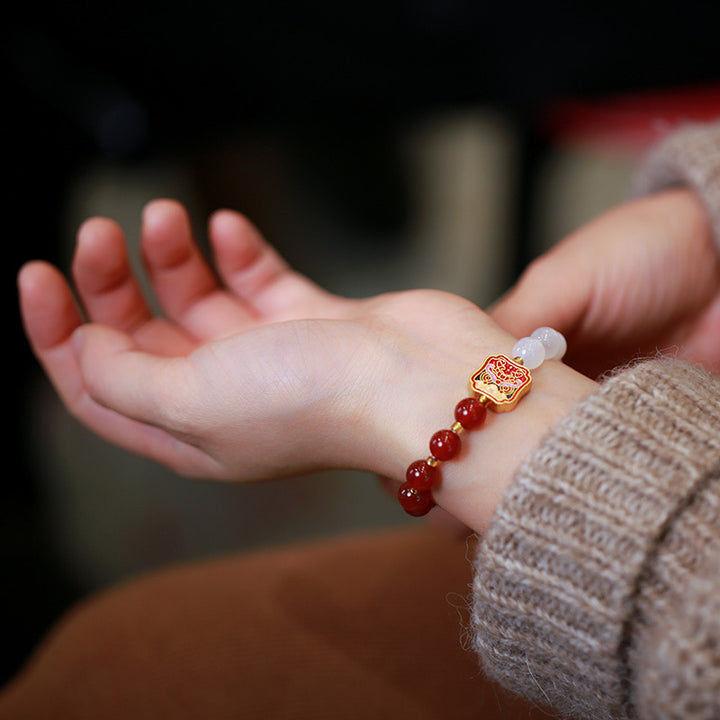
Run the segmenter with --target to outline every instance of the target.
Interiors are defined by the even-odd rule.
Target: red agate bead
[[[461,424],[464,429],[469,430],[476,429],[482,426],[485,421],[487,413],[487,409],[484,403],[477,398],[469,397],[460,401],[455,408],[454,417]]]
[[[411,486],[409,482],[405,482],[400,488],[398,492],[398,498],[401,506],[409,515],[418,517],[426,514],[434,507],[435,503],[432,494],[429,490],[423,491],[417,489]]]
[[[452,430],[446,429],[436,432],[432,437],[429,445],[432,456],[441,461],[446,461],[456,456],[460,450],[461,446],[460,436]]]
[[[406,474],[406,480],[409,485],[414,488],[421,491],[429,490],[439,482],[440,478],[440,473],[437,467],[431,466],[426,460],[418,460],[410,465],[407,469]]]
[[[427,514],[435,505],[432,490],[440,482],[441,476],[438,465],[457,456],[461,449],[460,434],[465,430],[472,430],[481,427],[486,420],[487,410],[485,403],[477,398],[469,397],[457,403],[454,413],[455,421],[451,428],[438,431],[432,437],[429,444],[431,456],[426,459],[413,462],[406,470],[406,480],[398,492],[398,499],[404,510],[412,516],[421,516]]]

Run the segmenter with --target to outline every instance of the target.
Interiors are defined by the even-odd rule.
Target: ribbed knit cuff
[[[473,591],[473,643],[487,673],[515,692],[579,718],[633,717],[631,688],[633,680],[629,661],[637,599],[658,543],[679,506],[685,504],[720,455],[717,419],[720,415],[720,380],[697,368],[670,360],[651,360],[614,376],[552,429],[536,452],[525,462],[496,513],[489,533],[479,547]]]
[[[633,697],[639,718],[674,720],[708,720],[720,717],[720,535],[719,516],[720,502],[720,464],[701,480],[695,491],[671,518],[642,579],[634,617],[630,624],[634,629],[632,645],[629,649],[628,661],[632,669]]]
[[[709,124],[689,124],[674,132],[652,150],[639,170],[634,183],[634,194],[643,195],[674,187],[685,186],[691,188],[698,194],[706,209],[712,224],[716,242],[720,248],[720,122]]]

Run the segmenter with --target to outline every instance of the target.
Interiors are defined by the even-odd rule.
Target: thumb
[[[177,401],[177,388],[186,386],[176,376],[181,369],[177,358],[165,358],[142,351],[133,338],[125,333],[102,324],[85,324],[74,331],[71,341],[86,392],[95,402],[124,416],[151,425],[162,426],[166,424],[167,407],[172,407],[173,398]]]
[[[564,253],[558,248],[539,258],[529,265],[515,284],[488,309],[488,313],[499,326],[516,337],[521,337],[528,334],[538,327],[549,326],[561,332],[569,341],[588,308],[590,294],[590,284],[578,264],[568,263]]]

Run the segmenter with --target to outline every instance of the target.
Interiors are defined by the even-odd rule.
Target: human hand
[[[529,266],[516,285],[488,311],[507,331],[521,336],[540,324],[547,324],[561,331],[568,339],[567,363],[592,377],[639,356],[652,355],[663,349],[716,370],[720,369],[720,264],[705,211],[696,195],[688,190],[672,190],[620,205],[577,230]]]
[[[285,357],[281,335],[276,342],[269,324],[303,318],[339,316],[345,303],[292,272],[241,215],[220,211],[210,220],[210,237],[217,267],[208,266],[193,239],[185,208],[172,201],[155,201],[146,208],[143,219],[141,249],[149,284],[164,316],[154,314],[129,263],[124,234],[116,222],[93,217],[80,228],[72,268],[75,289],[89,323],[85,325],[70,288],[58,270],[43,262],[28,263],[19,276],[21,308],[27,335],[36,354],[67,408],[94,432],[129,450],[155,459],[185,474],[208,477],[242,477],[253,472],[251,458],[245,472],[232,466],[231,459],[217,457],[194,437],[184,437],[183,420],[199,425],[217,423],[214,432],[222,433],[221,422],[232,422],[228,416],[209,416],[231,391],[244,399],[244,426],[235,430],[251,432],[253,410],[260,407],[259,397],[266,395],[263,431],[266,441],[272,437],[271,413],[281,414],[279,388],[286,383],[285,411],[290,418],[295,405],[307,408],[308,387],[322,385],[308,377],[303,388],[292,375],[295,357]],[[232,335],[250,331],[248,347],[233,347]],[[180,406],[191,398],[207,408],[207,418],[200,407]],[[237,376],[247,377],[247,388],[231,387]],[[313,324],[299,325],[295,332],[313,334]],[[257,435],[247,445],[263,450]],[[258,352],[252,352],[254,334],[259,335]],[[226,388],[219,387],[227,375],[232,376]],[[288,326],[287,341],[292,343],[292,332]],[[288,368],[277,367],[287,358]]]
[[[450,421],[453,406],[464,394],[468,375],[487,354],[512,347],[513,339],[470,302],[434,290],[392,293],[365,300],[350,300],[331,295],[291,270],[242,215],[222,210],[211,217],[208,230],[215,266],[209,264],[197,249],[184,208],[173,201],[154,201],[145,210],[140,244],[150,285],[164,316],[154,315],[130,266],[121,229],[111,219],[93,218],[80,228],[72,270],[74,286],[89,323],[81,315],[69,284],[57,269],[43,262],[31,262],[20,271],[19,284],[22,314],[30,344],[67,408],[91,430],[134,453],[149,457],[183,474],[206,479],[260,480],[337,467],[362,469],[400,481],[408,463],[422,456],[431,433]],[[542,376],[566,372],[557,388],[540,386],[523,405],[525,422],[510,423],[511,431],[499,431],[491,420],[483,432],[489,447],[513,449],[481,458],[485,483],[470,482],[478,468],[444,472],[443,486],[436,494],[437,502],[474,529],[487,521],[514,469],[547,426],[588,390],[585,380],[557,363]]]

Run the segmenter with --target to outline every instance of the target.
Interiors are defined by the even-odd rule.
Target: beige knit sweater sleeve
[[[673,719],[720,718],[720,378],[675,360],[655,358],[618,372],[553,428],[538,449],[523,464],[478,551],[473,592],[472,630],[475,648],[488,675],[522,695],[574,718],[612,718]],[[690,146],[669,138],[664,156],[656,152],[647,167],[646,189],[690,182],[708,202],[720,189],[720,178],[709,170],[690,181],[692,157],[708,163],[711,153],[693,155],[692,142],[713,142],[715,167],[720,169],[720,126],[704,135],[692,127]]]
[[[648,156],[634,179],[633,190],[634,194],[643,195],[673,187],[684,186],[692,188],[703,202],[715,230],[715,235],[720,248],[720,121],[707,125],[689,124],[676,131],[659,144]]]

